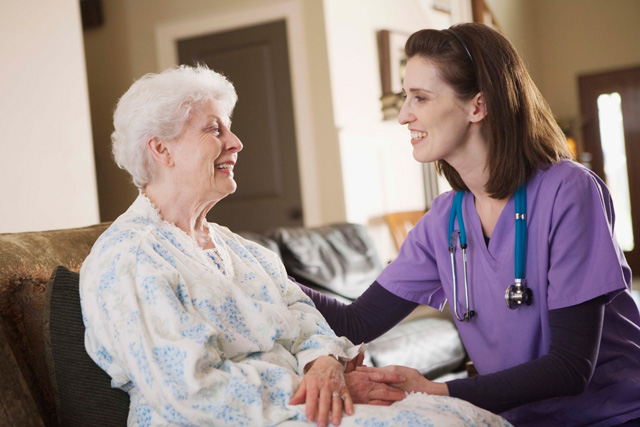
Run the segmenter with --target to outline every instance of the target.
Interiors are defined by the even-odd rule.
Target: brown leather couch
[[[76,272],[97,238],[110,224],[104,223],[88,227],[49,231],[0,234],[0,380],[0,426],[66,426],[83,425],[82,416],[92,420],[91,425],[121,425],[126,414],[127,396],[117,389],[115,410],[100,395],[91,393],[92,380],[82,369],[99,370],[98,375],[106,375],[83,354],[61,359],[60,352],[82,353],[82,326],[77,293],[73,288],[60,298],[72,299],[69,303],[52,303],[52,289],[61,289],[52,276],[55,266],[64,266]],[[294,228],[280,228],[261,235],[253,233],[240,233],[280,253],[290,275],[300,282],[347,301],[357,297],[375,278],[382,268],[372,243],[364,227],[352,224],[339,224],[314,229]],[[376,365],[399,364],[413,366],[430,378],[462,370],[465,353],[449,315],[421,306],[415,313],[369,346],[370,363]],[[56,319],[55,328],[62,333],[75,335],[75,347],[55,341],[60,333],[53,334],[50,319]],[[74,281],[77,290],[77,274],[66,272],[63,279]],[[72,319],[58,312],[72,306],[78,313],[70,313]],[[67,383],[70,374],[74,373],[82,387]],[[76,356],[83,358],[84,368],[75,367]],[[94,407],[82,406],[89,397],[93,397]],[[110,413],[124,410],[115,423]],[[98,418],[95,407],[104,411],[104,419]],[[76,418],[72,411],[91,412]],[[108,377],[104,377],[100,386],[108,388]],[[68,399],[78,400],[78,405],[68,405]]]

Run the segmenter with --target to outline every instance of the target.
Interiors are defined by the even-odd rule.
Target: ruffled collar
[[[164,219],[159,210],[143,191],[140,191],[138,196],[130,208],[129,211],[135,215],[149,219],[151,224],[174,235],[179,244],[187,251],[190,252],[201,261],[207,265],[214,264],[226,277],[233,277],[233,267],[228,249],[223,237],[216,232],[214,225],[207,222],[205,224],[209,231],[209,235],[216,247],[214,251],[209,251],[202,248],[198,245],[196,241],[183,230],[171,222]],[[211,254],[215,256],[211,260]]]

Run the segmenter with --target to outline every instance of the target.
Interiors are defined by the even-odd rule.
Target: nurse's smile
[[[410,129],[411,143],[412,145],[416,145],[426,139],[427,133],[422,131]]]

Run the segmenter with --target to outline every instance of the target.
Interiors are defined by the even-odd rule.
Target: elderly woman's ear
[[[169,166],[173,166],[174,162],[165,140],[155,137],[153,137],[147,141],[147,146],[152,156],[157,163],[162,165]]]

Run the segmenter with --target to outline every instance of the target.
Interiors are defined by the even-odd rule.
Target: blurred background
[[[210,219],[236,230],[262,231],[275,225],[320,225],[345,221],[366,224],[384,261],[392,259],[397,252],[383,218],[387,213],[427,209],[434,196],[447,188],[431,171],[413,160],[408,132],[395,121],[392,96],[402,74],[402,58],[398,48],[410,33],[423,28],[444,28],[459,22],[479,21],[494,26],[507,36],[522,55],[536,84],[551,106],[576,153],[576,157],[605,178],[614,195],[620,241],[632,266],[637,265],[635,245],[639,231],[632,218],[640,211],[640,179],[633,167],[640,145],[640,0],[97,0],[24,1],[0,0],[0,118],[2,131],[0,165],[0,233],[73,227],[113,220],[126,209],[138,193],[126,173],[118,169],[111,157],[112,112],[118,99],[136,78],[181,63],[204,62],[234,82],[239,95],[233,128],[245,145],[236,169],[239,190],[212,210]]]

